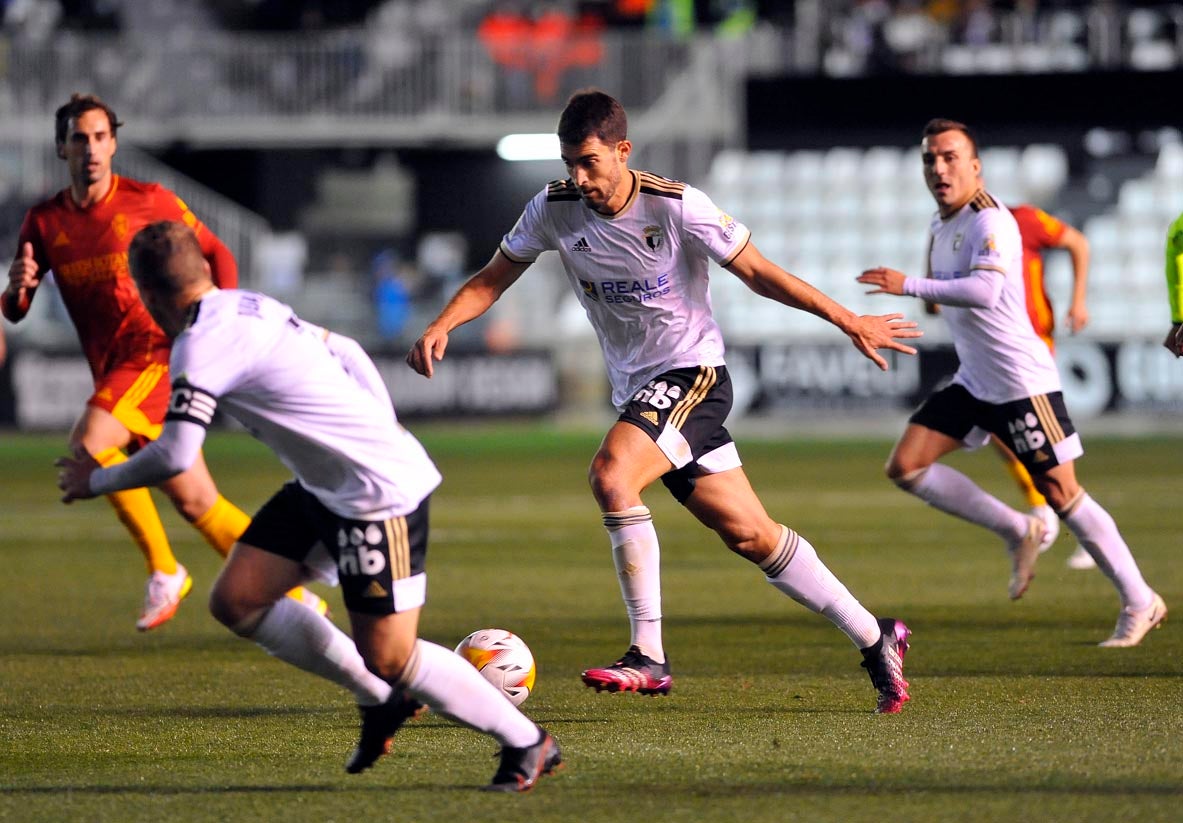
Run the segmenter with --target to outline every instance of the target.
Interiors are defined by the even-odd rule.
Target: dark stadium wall
[[[1183,71],[1167,72],[1123,72],[993,76],[937,75],[885,75],[855,78],[802,77],[771,77],[750,79],[747,84],[747,136],[750,149],[797,149],[878,144],[899,145],[918,143],[923,124],[935,116],[961,120],[973,127],[984,145],[1042,142],[1076,142],[1089,128],[1104,127],[1130,131],[1180,125],[1170,104],[1183,82]]]
[[[565,174],[561,160],[516,162],[503,161],[491,150],[434,149],[402,149],[395,152],[399,164],[414,176],[416,186],[415,227],[410,237],[384,239],[391,244],[412,244],[419,234],[432,231],[459,231],[468,239],[469,266],[479,266],[488,260],[506,231],[510,229],[528,200],[548,182]],[[379,155],[392,151],[388,148],[237,150],[197,150],[185,145],[173,145],[159,155],[165,163],[265,217],[277,231],[297,229],[301,212],[315,202],[317,175],[329,168],[371,168]]]

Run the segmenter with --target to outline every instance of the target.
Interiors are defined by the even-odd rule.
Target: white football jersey
[[[583,204],[577,187],[569,179],[552,182],[529,202],[519,220],[500,245],[501,252],[515,262],[531,263],[544,251],[557,250],[570,282],[596,332],[605,357],[615,407],[620,408],[653,377],[671,369],[697,365],[722,366],[725,346],[712,312],[708,283],[709,259],[726,266],[749,243],[749,230],[717,207],[704,193],[690,186],[646,172],[630,171],[632,191],[625,205],[613,216],[604,216]]]
[[[936,214],[930,226],[931,242],[930,263],[931,277],[941,281],[970,276],[975,268],[1001,272],[1004,280],[999,298],[992,308],[958,307],[942,303],[940,313],[948,325],[961,364],[953,379],[980,400],[997,404],[1060,390],[1060,378],[1050,350],[1035,333],[1026,311],[1021,242],[1017,224],[1010,212],[996,199],[983,190],[949,219]]]
[[[411,514],[441,481],[440,474],[418,441],[398,423],[386,389],[351,377],[343,361],[329,351],[325,330],[299,320],[290,307],[262,294],[242,290],[214,290],[197,302],[191,324],[174,341],[170,362],[174,394],[165,420],[184,420],[209,426],[216,407],[224,410],[270,448],[295,475],[298,482],[334,513],[351,519],[380,520]]]

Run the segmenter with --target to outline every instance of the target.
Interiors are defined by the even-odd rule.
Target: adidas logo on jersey
[[[584,237],[581,236],[577,242],[572,245],[571,250],[578,252],[587,252],[591,251],[591,248]]]

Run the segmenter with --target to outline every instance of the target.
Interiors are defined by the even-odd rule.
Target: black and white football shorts
[[[1067,412],[1061,391],[1040,395],[1000,404],[991,404],[973,397],[961,384],[951,383],[929,396],[911,416],[908,421],[939,432],[965,443],[968,448],[976,448],[987,443],[991,433],[1008,446],[1030,473],[1043,473],[1055,466],[1074,460],[1083,454],[1083,445]]]
[[[723,425],[731,409],[733,400],[732,385],[725,366],[698,366],[671,370],[652,379],[628,402],[618,419],[646,431],[675,467],[661,478],[678,502],[685,503],[693,491],[696,477],[740,467],[741,462],[732,437]]]
[[[256,514],[240,541],[307,566],[320,581],[331,583],[340,582],[346,607],[349,611],[373,615],[385,615],[409,610],[424,605],[426,590],[425,560],[427,547],[429,497],[412,514],[380,521],[355,520],[342,517],[330,511],[314,496],[293,480],[284,485]]]

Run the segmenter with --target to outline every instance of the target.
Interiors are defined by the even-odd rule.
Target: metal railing
[[[346,30],[327,33],[267,35],[222,32],[197,38],[180,32],[168,36],[63,34],[43,45],[0,39],[0,135],[30,134],[25,116],[32,116],[41,135],[45,118],[74,91],[93,91],[111,103],[124,121],[134,125],[137,143],[154,146],[182,139],[199,146],[344,145],[489,144],[509,130],[551,131],[565,98],[577,88],[593,84],[612,91],[631,112],[641,113],[656,105],[690,66],[707,81],[693,107],[681,109],[663,128],[682,134],[693,128],[738,130],[740,124],[715,117],[727,80],[717,45],[708,40],[683,41],[632,32],[602,32],[591,57],[568,60],[553,56],[517,73],[493,62],[483,45],[471,33],[402,38],[395,32]],[[715,70],[700,71],[705,59]]]
[[[179,195],[199,218],[222,239],[239,263],[240,281],[243,286],[252,285],[256,244],[272,230],[267,220],[226,197],[183,175],[143,151],[121,143],[113,165],[118,173],[136,179],[159,183]],[[38,137],[0,138],[0,254],[14,254],[20,225],[28,208],[65,187],[68,181],[64,162],[56,155],[52,141],[51,121],[43,120]],[[73,339],[72,328],[60,307],[51,305],[56,297],[50,290],[46,298],[34,301],[34,310],[15,332],[30,342],[69,345]]]

